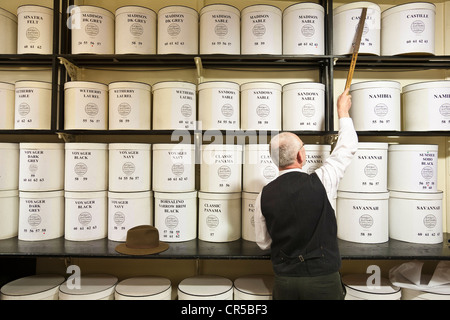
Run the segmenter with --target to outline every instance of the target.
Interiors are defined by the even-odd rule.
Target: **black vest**
[[[335,213],[328,199],[324,186],[315,173],[309,175],[302,172],[291,172],[281,175],[263,188],[261,199],[261,211],[266,220],[267,229],[272,239],[271,250],[271,257],[274,271],[277,275],[286,276],[314,276],[330,274],[339,270],[341,265],[341,260],[337,242],[337,226]]]

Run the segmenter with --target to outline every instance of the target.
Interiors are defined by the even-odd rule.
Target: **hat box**
[[[115,241],[125,241],[129,229],[139,225],[153,225],[153,193],[150,191],[145,191],[143,192],[108,192],[108,239]]]
[[[282,87],[283,130],[287,130],[298,131],[302,130],[321,131],[325,130],[325,85],[321,83],[311,82],[294,82],[286,84]]]
[[[114,300],[114,296],[115,288],[118,282],[118,278],[115,276],[107,274],[87,274],[80,276],[80,286],[78,287],[74,284],[70,283],[71,279],[70,278],[62,284],[59,289],[59,300]]]
[[[272,294],[274,283],[274,276],[268,275],[246,275],[238,278],[234,280],[234,300],[272,300]]]
[[[103,191],[108,189],[108,144],[102,143],[65,143],[65,162],[64,189],[67,191]]]
[[[198,119],[201,125],[201,130],[238,130],[240,127],[240,87],[238,83],[226,81],[209,81],[198,84],[198,94],[199,106]]]
[[[437,188],[438,152],[438,145],[401,144],[395,145],[393,144],[388,146],[388,175],[387,186],[389,190],[405,192],[436,192]]]
[[[113,13],[104,8],[88,5],[80,5],[72,7],[70,19],[71,28],[71,48],[72,54],[114,54],[115,46],[115,17]]]
[[[189,192],[195,190],[195,146],[192,144],[179,144],[153,144],[153,156],[152,160],[153,168],[152,186],[154,191],[163,192]]]
[[[58,238],[64,236],[64,193],[63,189],[58,191],[36,192],[19,192],[19,225],[18,240],[33,241],[48,240]]]
[[[401,131],[401,100],[400,96],[401,88],[401,83],[394,81],[378,80],[380,81],[366,81],[355,83],[350,86],[350,94],[352,97],[352,107],[349,112],[353,120],[356,131]]]
[[[434,3],[424,2],[411,2],[394,6],[385,10],[381,14],[381,52],[383,56],[409,54],[430,54],[434,55],[435,51],[435,21],[436,9]]]
[[[395,286],[391,284],[389,280],[383,277],[380,277],[380,284],[372,283],[369,278],[371,274],[347,274],[342,277],[342,281],[344,285],[347,292],[344,300],[400,300],[402,293],[400,288]]]
[[[166,242],[181,242],[195,239],[197,235],[197,191],[185,192],[181,193],[173,192],[168,193],[154,192],[155,212],[155,227],[158,228],[160,240]]]
[[[233,300],[233,282],[225,277],[213,275],[199,275],[183,279],[178,286],[178,300]]]
[[[36,5],[22,5],[17,8],[17,54],[53,54],[53,9],[47,7]]]
[[[0,54],[17,54],[17,37],[18,23],[18,19],[17,15],[2,8],[0,8],[0,27],[4,34],[2,38],[3,40],[2,46],[0,49]]]
[[[242,228],[242,238],[245,240],[255,242],[256,240],[255,227],[254,223],[255,201],[259,193],[242,192],[242,212],[241,216],[242,222],[241,220]]]
[[[26,129],[49,130],[51,129],[51,116],[52,100],[51,96],[52,92],[52,85],[50,82],[40,81],[36,81],[20,80],[15,83],[15,112],[14,129]]]
[[[445,80],[443,81],[427,81],[410,84],[403,87],[402,103],[403,111],[403,126],[405,131],[429,131],[442,130],[446,131],[450,130],[450,81]]]
[[[281,121],[282,88],[281,84],[273,82],[256,81],[242,84],[241,87],[241,130],[281,130],[282,120]]]
[[[389,192],[369,193],[346,192],[338,191],[336,205],[336,214],[338,230],[338,238],[344,240],[359,243],[383,243],[389,241]]]
[[[263,54],[282,55],[282,13],[281,9],[273,5],[255,4],[243,8],[241,12],[241,54],[251,54],[256,55]]]
[[[241,237],[241,192],[229,193],[213,193],[199,192],[198,195],[199,200],[198,227],[199,231],[198,236],[200,240],[212,242],[227,242],[237,240]]]
[[[19,143],[19,190],[24,191],[47,191],[60,190],[64,189],[64,143]]]
[[[0,172],[0,190],[11,190],[18,189],[19,181],[19,143],[0,143],[0,157],[1,161]]]
[[[2,116],[0,119],[0,130],[9,130],[14,129],[15,124],[14,120],[15,114],[15,85],[11,83],[0,82],[0,113]],[[0,12],[0,24],[1,22],[1,10]]]
[[[55,274],[38,274],[20,278],[9,282],[1,287],[0,292],[0,300],[58,300],[58,293],[60,285],[66,280],[63,276]]]
[[[116,9],[115,14],[115,54],[156,54],[156,39],[157,17],[156,12],[151,9],[141,6],[127,5]]]
[[[401,300],[450,300],[450,292],[446,294],[429,292],[421,290],[416,290],[408,288],[401,288],[401,291],[402,295]]]
[[[305,144],[304,146],[306,154],[306,161],[302,168],[303,171],[310,174],[323,165],[328,157],[330,156],[331,149],[331,145],[319,144]]]
[[[141,143],[109,143],[109,191],[116,192],[138,192],[151,190],[151,144]]]
[[[261,192],[263,187],[278,176],[278,167],[273,162],[270,155],[268,144],[248,144],[244,146],[243,180],[243,191],[250,192]]]
[[[0,225],[0,240],[12,238],[18,235],[19,206],[19,190],[7,190],[5,191],[0,191],[0,207],[2,223]]]
[[[108,85],[109,95],[109,130],[121,130],[125,129],[130,130],[150,130],[151,126],[151,86],[145,83],[128,81],[123,81],[119,82],[113,82]]]
[[[301,3],[296,3],[289,6],[283,11],[283,55],[325,55],[325,23],[324,21],[325,11],[322,5],[310,2],[305,2]]]
[[[387,192],[388,152],[388,143],[364,142],[358,142],[358,148],[349,166],[346,168],[345,173],[338,186],[338,190],[342,191],[357,192]]]
[[[390,238],[402,241],[413,243],[434,244],[443,242],[443,191],[433,192],[399,192],[391,191],[389,201],[389,234]]]
[[[240,54],[240,34],[241,36],[240,12],[237,8],[231,5],[223,4],[210,4],[204,6],[200,11],[200,29],[199,33],[200,49],[200,54]]]
[[[363,8],[367,8],[367,14],[364,26],[361,43],[360,42],[359,54],[380,55],[380,43],[381,33],[380,28],[381,22],[380,20],[381,10],[378,4],[364,1],[359,1],[341,5],[333,9],[333,51],[334,55],[345,55],[352,54],[354,38],[357,30]]]
[[[107,220],[108,206],[107,191],[71,192],[65,191],[65,230],[64,235],[66,240],[77,241],[87,241],[101,239],[105,238],[107,235]]]
[[[241,180],[242,172],[242,145],[218,144],[211,144],[201,146],[201,153],[202,161],[200,165],[200,190],[206,192],[216,192],[220,193],[229,192],[241,192],[242,184]]]
[[[160,9],[158,12],[157,35],[157,54],[198,54],[198,45],[199,13],[194,9],[186,6],[178,5],[170,5]]]
[[[193,83],[182,81],[162,81],[154,84],[152,88],[153,96],[153,130],[172,130],[176,129],[187,130],[191,130],[195,129],[197,96],[196,95],[197,86]]]
[[[116,286],[114,295],[116,300],[171,300],[172,287],[169,279],[163,277],[151,276],[139,276],[137,277],[128,278],[119,282]]]
[[[65,101],[64,108],[64,129],[69,130],[75,129],[108,130],[108,86],[102,83],[87,81],[72,81],[64,83],[64,97]]]

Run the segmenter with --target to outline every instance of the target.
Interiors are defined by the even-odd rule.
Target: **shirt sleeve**
[[[328,197],[331,203],[333,203],[333,199],[335,199],[337,195],[337,189],[340,181],[344,175],[346,169],[351,162],[355,153],[356,153],[358,146],[358,138],[351,117],[339,118],[340,128],[338,134],[338,139],[335,147],[329,157],[325,161],[323,165],[317,169],[315,171],[325,188]]]
[[[255,211],[254,215],[255,233],[255,237],[257,245],[263,250],[269,249],[271,245],[272,240],[267,230],[266,222],[265,218],[262,213],[261,208],[261,194],[260,192],[255,201]]]

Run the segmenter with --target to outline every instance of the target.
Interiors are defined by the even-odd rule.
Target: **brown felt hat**
[[[158,229],[154,227],[149,225],[142,225],[131,228],[127,231],[127,235],[126,242],[118,245],[115,249],[117,252],[130,255],[146,255],[158,253],[166,250],[170,247],[167,243],[159,241],[159,234]]]

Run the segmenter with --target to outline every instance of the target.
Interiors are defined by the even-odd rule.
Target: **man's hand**
[[[351,100],[351,96],[349,93],[350,88],[348,88],[338,97],[337,104],[337,108],[338,116],[339,118],[350,117],[349,112],[352,103]]]

